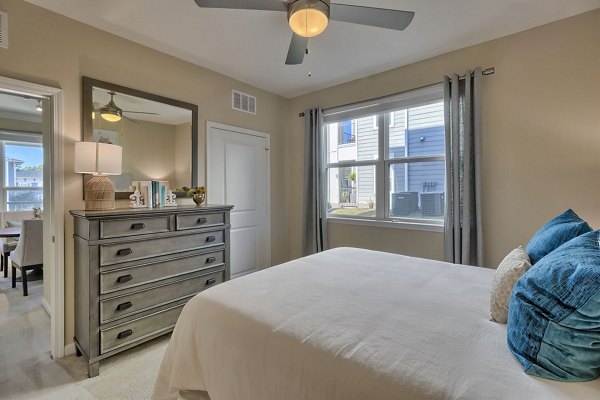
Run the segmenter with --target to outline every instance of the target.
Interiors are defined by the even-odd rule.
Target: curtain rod
[[[495,73],[495,69],[494,67],[490,67],[483,70],[482,71],[482,75],[487,76],[487,75],[491,75]],[[422,86],[417,88],[411,89],[409,90],[415,90],[420,89],[434,85],[436,85],[444,82],[438,82],[438,83]],[[466,78],[466,74],[464,75],[459,76],[459,80],[463,80]],[[305,112],[300,112],[298,117],[303,117],[305,116]],[[473,72],[471,72],[471,76],[473,76]],[[348,104],[349,107],[352,104]],[[341,107],[339,106],[333,106],[336,107]],[[332,108],[334,107],[330,107],[328,108]]]

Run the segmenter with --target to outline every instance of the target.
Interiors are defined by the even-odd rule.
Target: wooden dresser
[[[98,375],[100,360],[172,331],[184,304],[197,293],[229,279],[229,212],[233,206],[180,206],[171,208],[143,209],[119,209],[108,211],[70,211],[74,218],[75,264],[75,341],[78,355],[83,354],[88,361],[88,373],[90,377]]]

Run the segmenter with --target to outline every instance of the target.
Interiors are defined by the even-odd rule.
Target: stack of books
[[[168,197],[171,193],[170,186],[168,181],[161,181],[154,180],[150,181],[135,181],[132,183],[135,189],[138,189],[143,199],[144,205],[149,208],[164,207],[168,205]]]

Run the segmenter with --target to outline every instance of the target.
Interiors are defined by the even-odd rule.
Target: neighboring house
[[[16,169],[16,177],[14,186],[19,187],[43,187],[43,170],[36,170]]]
[[[394,158],[405,157],[442,155],[445,153],[443,103],[436,103],[389,113],[389,156]],[[441,161],[433,161],[428,163],[398,164],[392,166],[390,172],[390,201],[392,214],[407,215],[422,208],[421,193],[437,193],[424,196],[443,205],[443,193],[445,189],[445,163]],[[377,115],[328,124],[329,156],[329,163],[372,160],[377,157],[378,139],[378,122]],[[368,208],[370,202],[376,198],[375,170],[373,166],[356,166],[330,170],[328,186],[330,206],[334,208],[343,207]],[[399,197],[406,198],[412,198],[412,203],[403,212]],[[433,215],[444,213],[438,209]]]

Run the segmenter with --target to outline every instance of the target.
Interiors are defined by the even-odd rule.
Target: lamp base
[[[98,175],[92,177],[87,183],[85,189],[85,209],[88,211],[92,211],[113,210],[115,207],[115,187],[108,177],[103,175]]]

